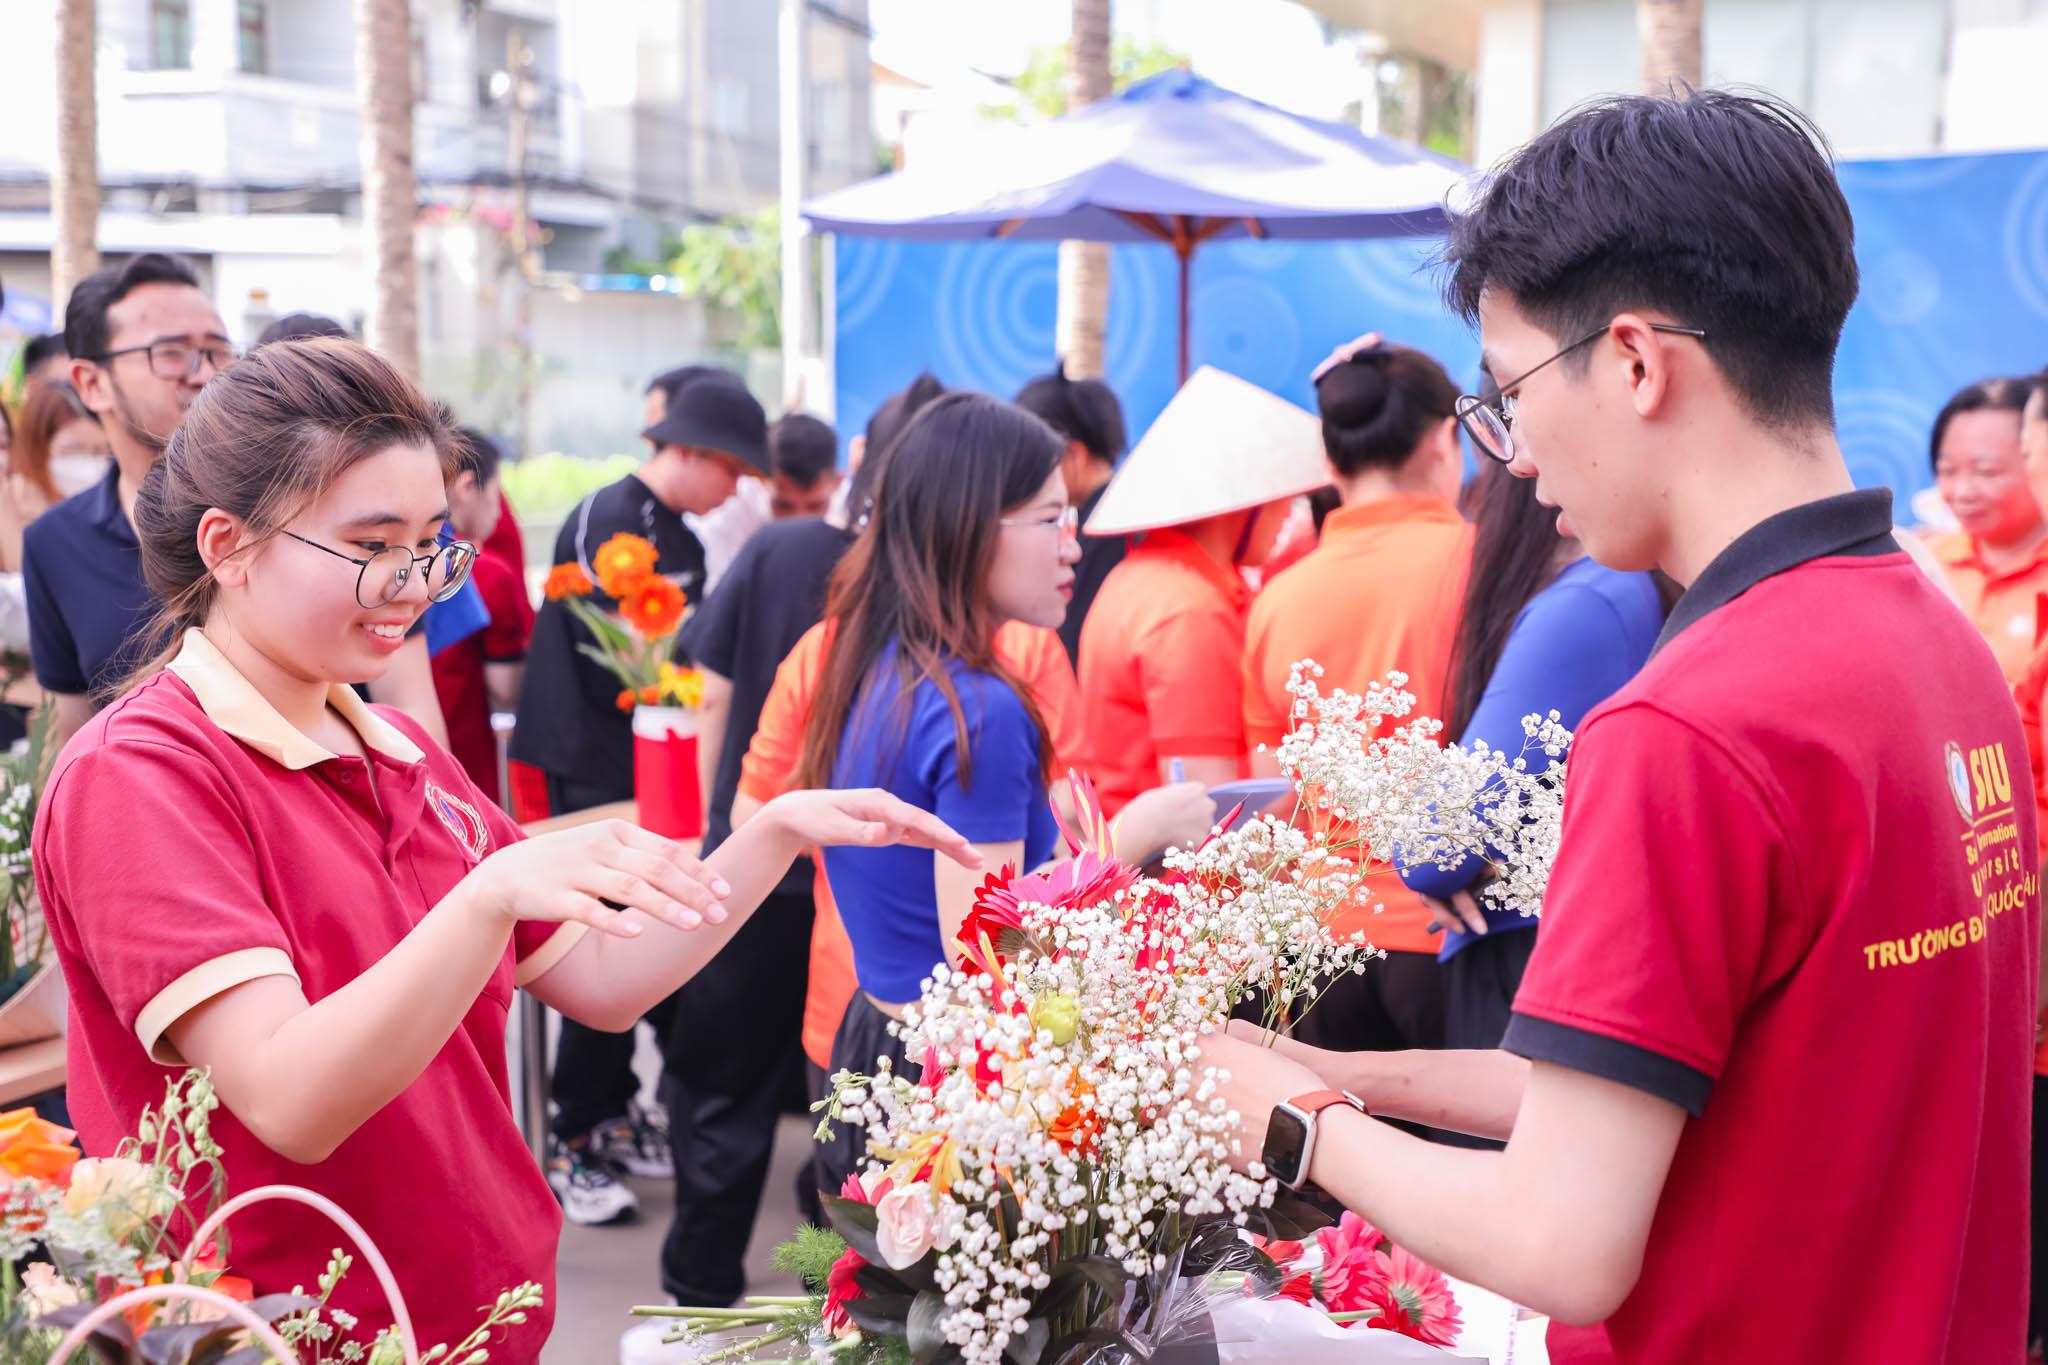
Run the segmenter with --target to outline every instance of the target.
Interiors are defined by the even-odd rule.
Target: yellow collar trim
[[[190,687],[204,712],[221,730],[291,770],[300,770],[337,757],[284,719],[221,651],[196,628],[185,634],[180,651],[167,668]],[[329,688],[329,703],[359,735],[367,748],[404,763],[418,763],[425,757],[422,750],[395,727],[371,711],[353,689],[336,683]]]

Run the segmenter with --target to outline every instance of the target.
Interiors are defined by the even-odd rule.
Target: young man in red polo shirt
[[[1833,435],[1831,361],[1856,285],[1850,216],[1811,125],[1781,104],[1711,91],[1604,103],[1560,122],[1500,168],[1450,233],[1451,299],[1478,322],[1501,408],[1460,404],[1475,441],[1526,477],[1597,560],[1622,570],[1661,568],[1688,587],[1646,668],[1580,727],[1543,927],[1501,1052],[1343,1056],[1216,1037],[1206,1049],[1243,1121],[1243,1159],[1320,1186],[1430,1261],[1571,1324],[1601,1323],[1620,1362],[2014,1362],[2022,1358],[2027,1264],[2028,1076],[2039,962],[2036,836],[2018,720],[1991,652],[1892,540],[1889,493],[1854,490]],[[1431,1147],[1357,1111],[1336,1086],[1377,1114],[1509,1139],[1502,1153]]]

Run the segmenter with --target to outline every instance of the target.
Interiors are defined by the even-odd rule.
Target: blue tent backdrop
[[[1910,494],[1931,482],[1926,442],[1933,416],[1953,390],[1977,378],[2035,371],[2048,362],[2048,152],[1844,163],[1840,177],[1855,215],[1863,291],[1845,332],[1836,376],[1840,435],[1857,481]],[[836,240],[836,399],[841,439],[860,431],[879,402],[926,367],[947,383],[1008,395],[1053,364],[1057,248],[1048,242],[928,243],[848,236]],[[1192,359],[1239,375],[1312,409],[1309,370],[1336,344],[1373,327],[1437,355],[1462,383],[1476,367],[1477,342],[1463,323],[1443,309],[1428,262],[1433,239],[1358,242],[1234,241],[1212,243],[1194,257]],[[1124,402],[1133,441],[1150,423],[1174,391],[1176,264],[1166,246],[1116,246],[1105,374]]]

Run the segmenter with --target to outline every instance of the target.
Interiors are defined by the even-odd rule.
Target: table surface
[[[0,1049],[0,1107],[8,1106],[35,1095],[61,1087],[65,1083],[66,1061],[66,1043],[64,1038],[58,1037]]]

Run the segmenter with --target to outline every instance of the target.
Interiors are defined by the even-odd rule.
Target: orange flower
[[[636,706],[636,695],[632,689],[621,690],[618,695],[615,703],[618,709],[624,712],[631,712]]]
[[[622,601],[636,593],[654,574],[659,554],[650,541],[637,535],[621,532],[613,535],[592,555],[592,568],[600,585],[607,594]]]
[[[68,1174],[81,1155],[74,1144],[75,1132],[40,1119],[30,1107],[0,1113],[0,1171],[18,1179],[31,1179],[46,1183],[58,1183]]]
[[[652,705],[658,704],[660,700],[660,689],[656,686],[650,685],[639,690],[638,700],[641,704]]]
[[[550,601],[586,595],[592,591],[592,584],[580,564],[572,562],[555,566],[550,570],[544,585],[544,596]]]
[[[687,604],[686,594],[673,581],[661,577],[650,577],[629,593],[619,595],[619,610],[622,617],[645,637],[651,639],[668,634],[680,623]]]

